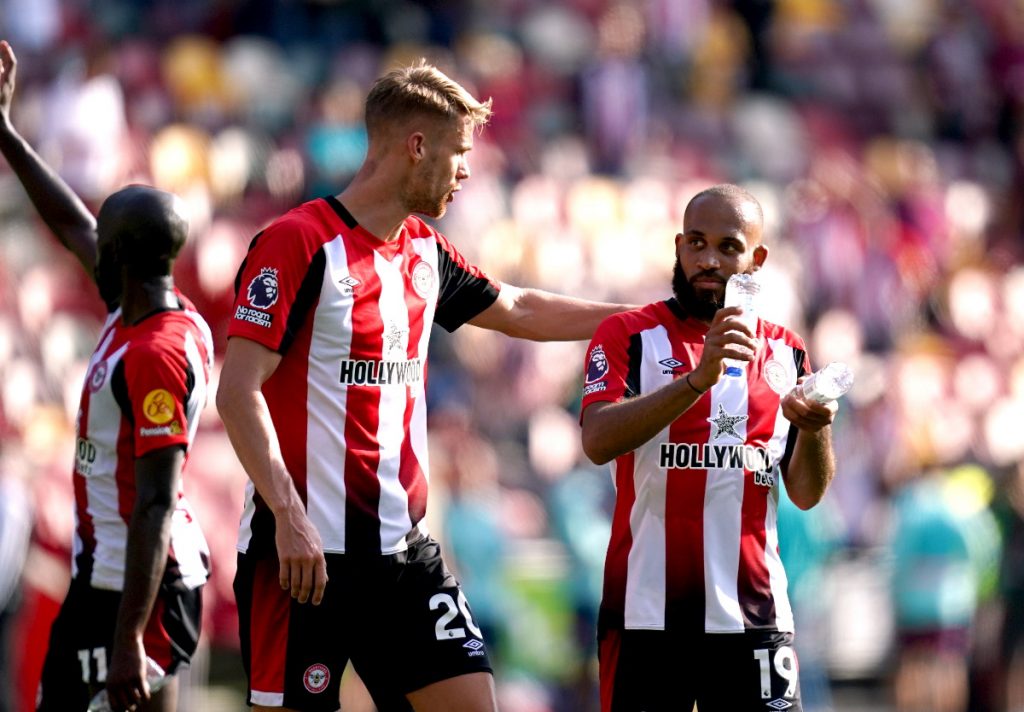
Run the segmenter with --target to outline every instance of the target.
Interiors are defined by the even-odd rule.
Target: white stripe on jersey
[[[92,519],[93,535],[95,542],[91,583],[95,588],[119,591],[123,589],[127,533],[127,526],[120,514],[117,482],[112,473],[116,471],[118,455],[116,447],[120,430],[122,415],[119,405],[114,397],[111,382],[115,368],[128,348],[127,343],[108,355],[106,350],[114,339],[116,330],[111,328],[90,363],[88,374],[92,373],[94,364],[105,361],[108,365],[103,386],[97,389],[87,384],[91,391],[85,432],[95,449],[95,457],[90,468],[100,476],[92,476],[81,473],[85,480],[87,504],[86,510]],[[83,550],[76,534],[76,554]],[[78,572],[76,565],[71,573],[76,576]],[[78,525],[76,512],[76,533]]]
[[[380,395],[378,425],[376,437],[380,450],[377,474],[380,490],[378,509],[382,553],[390,554],[407,549],[406,536],[412,528],[408,504],[408,495],[399,478],[405,429],[404,425],[408,388],[403,382],[379,385]],[[379,311],[382,316],[382,361],[406,361],[408,352],[409,316],[405,298],[405,286],[402,270],[404,258],[400,253],[390,261],[374,250],[374,267],[381,284]]]
[[[321,536],[325,552],[340,553],[345,551],[346,515],[346,484],[343,476],[347,453],[344,421],[333,416],[347,412],[347,389],[341,387],[337,370],[342,359],[350,358],[351,350],[353,305],[355,298],[352,289],[341,283],[349,274],[347,250],[342,236],[338,235],[324,245],[325,273],[320,295],[321,304],[333,304],[332,309],[312,309],[314,321],[308,359],[306,456],[307,460],[307,514]]]
[[[769,574],[770,587],[775,604],[776,624],[780,632],[794,632],[794,618],[787,592],[788,580],[778,551],[779,545],[777,530],[777,511],[779,494],[778,490],[781,480],[781,469],[776,465],[775,472],[775,486],[769,499],[766,520],[767,533],[765,559]],[[768,347],[772,352],[774,360],[786,367],[787,377],[786,383],[796,383],[797,373],[793,348],[780,339],[768,339]],[[769,450],[774,460],[779,460],[784,453],[791,425],[792,424],[782,414],[781,404],[776,418],[775,429],[769,444]]]
[[[665,515],[667,474],[658,464],[659,443],[667,441],[669,428],[667,427],[637,450],[634,461],[634,490],[636,494],[630,521],[633,543],[628,555],[628,572],[625,597],[625,626],[631,629],[665,629],[667,555]],[[647,358],[646,354],[656,354],[668,348],[669,352],[661,359],[672,355],[666,329],[660,325],[640,333],[644,357],[641,364],[640,387],[642,393],[648,393],[669,383],[673,376],[660,373],[663,369],[657,362],[659,358]],[[613,466],[613,477],[617,477],[617,460]]]
[[[410,444],[425,479],[429,482],[429,457],[427,421],[427,405],[425,396],[427,363],[424,358],[424,377],[416,384],[410,387],[410,397],[414,399],[412,419],[410,426]],[[431,290],[425,297],[425,308],[422,316],[423,322],[417,353],[425,355],[428,351],[431,329],[436,311],[436,305],[440,287],[440,278],[434,280]],[[431,268],[434,275],[439,275],[438,260],[438,247],[435,239],[416,238],[410,241],[412,248]],[[419,522],[419,528],[424,534],[427,530],[426,517]]]
[[[240,519],[240,523],[236,547],[238,551],[243,552],[247,551],[252,538],[252,522],[256,510],[255,499],[256,491],[253,482],[247,477],[245,487],[243,509]]]
[[[710,633],[743,632],[745,627],[739,601],[738,584],[742,522],[742,511],[745,479],[743,470],[738,468],[708,468],[705,495],[703,525],[704,538],[705,630]],[[720,405],[731,416],[748,413],[747,375],[745,371],[740,377],[724,375],[710,392],[712,418],[717,413]],[[714,426],[709,432],[707,444],[743,444],[747,438],[746,419],[735,424],[734,428],[739,437],[726,434],[714,439]]]

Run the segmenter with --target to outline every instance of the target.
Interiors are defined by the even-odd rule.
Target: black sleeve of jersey
[[[631,334],[627,353],[628,365],[624,398],[632,398],[640,395],[641,391],[640,374],[640,367],[642,363],[643,355],[642,339],[640,334]]]
[[[493,304],[498,296],[498,289],[487,279],[459,264],[453,259],[451,254],[438,242],[438,267],[440,282],[440,288],[434,322],[451,332],[477,315]]]

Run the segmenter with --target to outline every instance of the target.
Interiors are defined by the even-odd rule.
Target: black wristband
[[[691,373],[686,373],[685,379],[690,388],[699,395],[703,395],[707,391],[705,390],[703,391],[696,388],[692,383],[690,379]]]

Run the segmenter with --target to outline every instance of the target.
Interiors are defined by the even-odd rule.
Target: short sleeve
[[[499,286],[478,268],[467,261],[464,257],[445,237],[437,233],[438,271],[440,275],[440,287],[434,321],[450,332],[473,318],[497,301]]]
[[[228,329],[228,337],[239,336],[252,340],[280,354],[285,352],[304,322],[320,291],[324,265],[323,241],[315,227],[296,216],[286,215],[255,237],[236,277],[236,293],[233,313]]]
[[[149,348],[130,349],[124,356],[124,375],[128,401],[131,409],[135,457],[140,457],[154,450],[177,445],[188,447],[189,424],[187,420],[185,404],[195,381],[195,374],[191,374],[183,352],[177,355],[168,349],[155,345]]]
[[[627,391],[627,378],[629,371],[629,338],[625,323],[620,315],[612,315],[600,324],[587,350],[584,371],[583,395],[581,413],[593,402],[615,402],[624,397]]]

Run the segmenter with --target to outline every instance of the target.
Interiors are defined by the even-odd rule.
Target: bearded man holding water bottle
[[[588,351],[581,417],[583,449],[596,464],[611,462],[617,493],[598,628],[602,712],[690,710],[696,702],[701,712],[733,712],[737,710],[801,710],[793,621],[776,531],[776,508],[781,478],[796,506],[808,510],[821,500],[835,472],[830,427],[837,409],[836,401],[817,398],[802,387],[812,370],[803,340],[789,329],[757,318],[752,300],[736,294],[736,282],[747,282],[767,259],[761,206],[750,193],[734,185],[716,185],[696,195],[685,208],[683,232],[677,235],[672,298],[607,318],[598,329]]]

